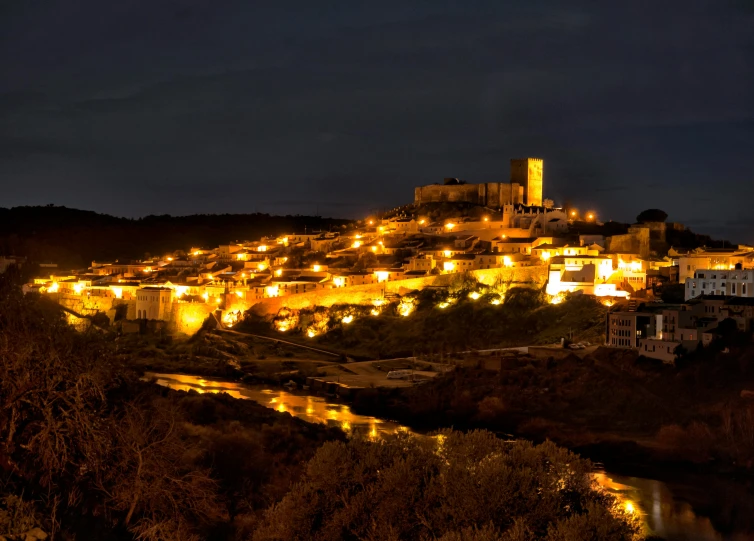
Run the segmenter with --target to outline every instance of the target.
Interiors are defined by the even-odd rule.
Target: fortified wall
[[[328,307],[337,304],[349,304],[372,305],[372,301],[386,294],[397,294],[401,295],[428,287],[438,287],[449,286],[459,274],[446,274],[431,276],[344,288],[322,289],[304,293],[265,299],[258,302],[252,306],[252,312],[258,316],[274,315],[283,307],[299,310],[322,306]],[[523,285],[528,284],[541,287],[547,279],[547,265],[536,266],[471,270],[469,274],[473,276],[480,282],[487,285],[492,285],[499,279]]]
[[[444,184],[428,185],[415,188],[415,203],[420,204],[434,202],[467,202],[497,208],[512,203],[524,203],[524,187],[517,183],[484,183],[482,184]]]

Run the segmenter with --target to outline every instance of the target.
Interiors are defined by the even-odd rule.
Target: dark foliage
[[[635,218],[638,223],[657,222],[665,222],[668,216],[667,213],[659,209],[648,209],[643,211]]]

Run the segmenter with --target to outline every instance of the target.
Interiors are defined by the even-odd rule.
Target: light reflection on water
[[[250,387],[239,383],[209,380],[196,376],[176,374],[161,374],[147,373],[144,379],[155,379],[156,383],[177,390],[193,390],[200,393],[217,393],[224,392],[235,398],[252,400],[281,412],[287,412],[306,421],[340,428],[349,433],[359,433],[373,439],[409,429],[397,423],[352,413],[348,405],[326,402],[325,398],[291,393],[286,391]],[[724,537],[717,532],[708,518],[696,515],[688,503],[676,500],[666,484],[656,480],[616,475],[608,472],[598,472],[593,475],[600,486],[617,496],[626,511],[640,514],[648,532],[671,541],[691,540],[698,541],[721,541],[725,539],[741,541],[753,538],[745,534]]]

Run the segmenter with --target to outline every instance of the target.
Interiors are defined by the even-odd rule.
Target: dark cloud
[[[647,207],[661,207],[676,221],[718,220],[709,226],[752,243],[754,236],[732,217],[746,214],[754,189],[749,159],[754,133],[754,13],[741,2],[558,2],[554,0],[451,2],[409,0],[379,2],[265,2],[190,0],[125,0],[117,2],[51,0],[47,2],[7,2],[0,5],[0,175],[3,205],[58,203],[129,216],[157,213],[272,211],[355,216],[411,200],[414,186],[452,175],[474,181],[507,180],[508,159],[532,154],[545,158],[545,195],[599,210],[600,216],[628,220]]]

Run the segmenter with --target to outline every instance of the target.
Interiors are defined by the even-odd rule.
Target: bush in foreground
[[[620,509],[614,497],[597,489],[590,475],[590,463],[549,442],[536,446],[524,441],[505,441],[484,430],[467,433],[446,431],[433,438],[420,438],[404,435],[378,442],[356,439],[325,444],[309,463],[304,479],[294,486],[284,499],[269,510],[254,537],[254,541],[387,539],[444,540],[467,539],[510,541],[540,539],[554,541],[637,539],[640,530],[638,520]]]

